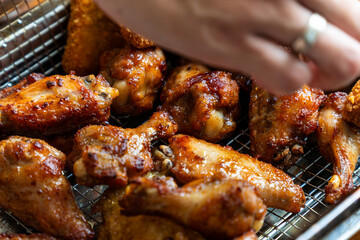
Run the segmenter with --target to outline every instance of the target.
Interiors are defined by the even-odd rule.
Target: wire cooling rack
[[[29,74],[33,72],[39,72],[48,75],[64,73],[61,67],[61,57],[64,49],[66,38],[66,26],[69,15],[69,0],[0,0],[0,83],[2,87],[10,86]],[[294,239],[312,225],[327,212],[332,208],[324,202],[324,188],[332,174],[332,166],[323,159],[315,147],[307,149],[302,158],[286,172],[303,188],[306,195],[306,205],[297,215],[281,210],[269,208],[263,227],[258,234],[260,239]],[[91,224],[95,227],[99,225],[101,221],[100,215],[91,211],[92,206],[99,200],[106,187],[98,186],[90,188],[76,184],[75,178],[70,172],[65,173],[71,184],[77,203]],[[239,122],[238,130],[231,137],[221,142],[242,153],[249,153],[249,147],[250,143],[247,125],[247,116]],[[35,231],[25,225],[9,212],[0,209],[0,233],[31,233]],[[116,118],[112,116],[110,120],[112,124],[124,127],[134,127],[144,121],[146,117],[134,120],[126,117]],[[359,177],[360,167],[357,167],[354,176],[354,182],[356,186],[360,185]]]

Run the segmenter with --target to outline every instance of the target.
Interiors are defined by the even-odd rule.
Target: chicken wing
[[[252,155],[260,160],[271,163],[281,169],[292,166],[303,154],[307,136],[314,132],[318,125],[318,109],[326,98],[323,91],[305,86],[294,93],[290,95],[277,98],[261,88],[254,86],[251,93],[249,116],[249,125]]]
[[[98,240],[125,240],[129,239],[138,240],[166,240],[170,239],[177,240],[204,240],[204,238],[198,233],[192,230],[182,226],[171,220],[164,217],[147,215],[142,215],[128,216],[124,215],[118,201],[124,196],[124,188],[119,189],[110,189],[105,192],[103,197],[101,200],[100,205],[103,223],[98,230]]]
[[[32,234],[28,235],[22,234],[0,234],[0,240],[55,240],[57,239],[53,237],[45,234]]]
[[[293,183],[292,179],[285,173],[269,164],[233,150],[229,147],[224,147],[216,144],[212,144],[189,136],[179,134],[169,139],[170,145],[164,161],[169,162],[170,170],[179,181],[183,183],[187,183],[195,180],[209,177],[234,179],[248,182],[254,186],[258,194],[267,206],[281,209],[295,213],[299,212],[305,203],[305,196],[301,187]]]
[[[347,94],[339,92],[330,94],[319,114],[319,126],[317,130],[317,134],[319,149],[323,157],[333,164],[333,175],[325,189],[326,195],[325,201],[332,204],[336,203],[339,200],[354,189],[352,176],[360,153],[360,129],[345,120],[342,113],[345,108]]]
[[[170,116],[164,112],[156,112],[147,122],[135,129],[125,129],[113,126],[99,126],[95,125],[86,127],[78,131],[75,137],[73,151],[69,156],[69,161],[79,184],[90,186],[101,184],[120,186],[126,185],[128,178],[145,174],[153,168],[153,162],[150,151],[151,141],[161,138],[172,136],[176,132],[177,127]]]
[[[22,221],[38,230],[63,239],[76,240],[84,240],[93,238],[94,234],[81,211],[76,204],[74,197],[72,193],[70,184],[62,173],[65,165],[66,157],[63,153],[52,147],[42,140],[14,136],[0,142],[0,207],[11,212]]]
[[[217,142],[230,134],[236,127],[236,122],[239,112],[239,88],[236,82],[231,79],[231,74],[226,72],[216,71],[211,72],[205,67],[201,65],[191,64],[176,68],[172,74],[168,79],[161,94],[161,100],[163,104],[161,109],[170,113],[179,126],[179,132],[191,135],[213,142]]]
[[[256,234],[255,232],[251,230],[252,231],[247,232],[240,236],[233,239],[234,240],[256,240],[258,239]]]
[[[99,67],[99,61],[102,54],[108,50],[121,47],[125,45],[119,26],[111,21],[95,4],[92,0],[71,0],[70,11],[71,11],[67,29],[67,41],[62,60],[62,65],[66,73],[70,73],[72,70],[81,76],[98,73]]]
[[[360,79],[354,86],[348,96],[346,101],[344,110],[343,111],[343,117],[348,121],[359,127],[360,127]]]
[[[136,48],[141,49],[155,46],[153,42],[150,40],[132,31],[128,28],[124,26],[120,26],[120,31],[123,37],[127,42],[127,43]]]
[[[118,89],[120,94],[113,102],[112,109],[115,113],[124,115],[127,114],[134,116],[153,109],[153,104],[159,90],[162,85],[163,79],[163,73],[166,68],[165,56],[160,48],[149,48],[140,50],[129,47],[119,49],[115,49],[104,53],[101,58],[100,68],[100,72],[110,83],[114,88]]]
[[[19,92],[22,89],[33,83],[42,79],[46,77],[45,75],[37,73],[31,73],[24,79],[19,83],[13,86],[4,88],[0,90],[0,99],[1,99],[15,92]]]
[[[39,136],[61,133],[77,129],[86,125],[102,123],[108,120],[110,113],[110,107],[112,100],[119,94],[116,89],[109,87],[108,83],[101,76],[95,77],[92,75],[85,77],[78,77],[74,75],[65,75],[67,76],[54,75],[37,81],[23,88],[19,91],[15,91],[9,95],[0,100],[0,132],[4,133],[32,135]]]
[[[135,214],[141,213],[160,214],[171,218],[184,225],[192,228],[212,238],[223,239],[235,237],[252,229],[258,230],[261,228],[266,212],[266,207],[261,200],[255,193],[252,186],[244,182],[233,180],[202,180],[193,182],[176,189],[169,189],[165,186],[144,178],[138,178],[126,188],[126,192],[124,196],[120,201],[120,205],[124,208],[125,212]]]

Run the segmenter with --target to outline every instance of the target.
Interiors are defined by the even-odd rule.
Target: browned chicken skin
[[[15,91],[0,100],[0,132],[13,134],[38,135],[47,135],[66,132],[80,128],[89,124],[98,124],[107,121],[110,115],[110,106],[112,101],[118,94],[117,90],[109,86],[105,79],[100,76],[96,77],[92,75],[85,77],[78,77],[74,75],[65,75],[67,76],[54,75],[34,82],[21,89],[20,91]]]
[[[125,187],[120,189],[110,189],[105,192],[101,200],[100,205],[103,223],[98,230],[98,240],[126,240],[130,239],[135,240],[167,240],[171,239],[176,240],[204,240],[204,238],[198,233],[192,230],[182,226],[171,220],[164,217],[145,215],[128,216],[124,215],[118,201],[122,198],[125,191]]]
[[[299,212],[305,203],[305,196],[301,187],[293,183],[292,179],[285,173],[269,164],[233,150],[229,147],[224,147],[216,144],[212,144],[189,136],[179,134],[169,139],[172,154],[167,153],[164,162],[169,162],[170,170],[179,181],[183,183],[187,183],[195,180],[209,177],[220,178],[228,178],[237,180],[246,181],[253,185],[259,195],[267,206],[281,209],[295,213]]]
[[[305,85],[303,88],[290,95],[277,98],[261,88],[254,86],[251,93],[249,115],[249,125],[252,155],[260,160],[271,163],[276,166],[282,169],[292,166],[303,154],[307,136],[314,132],[318,125],[318,109],[326,98],[322,90],[311,88]]]
[[[358,80],[356,84],[353,87],[347,98],[343,112],[343,115],[346,120],[354,124],[359,127],[360,127],[360,80]]]
[[[230,134],[236,127],[236,122],[239,112],[239,88],[236,82],[231,79],[231,74],[226,72],[216,71],[212,72],[204,66],[195,64],[190,64],[176,68],[172,74],[168,79],[161,94],[161,100],[163,104],[161,109],[170,113],[179,126],[179,132],[191,135],[213,142],[217,142]]]
[[[42,79],[46,77],[45,75],[37,73],[31,73],[25,78],[17,84],[10,87],[6,87],[0,90],[0,99],[1,99],[15,92],[19,92],[22,89],[33,83]]]
[[[342,113],[345,107],[347,94],[345,93],[338,92],[330,95],[329,96],[319,114],[319,126],[317,130],[317,134],[319,149],[323,157],[333,164],[333,175],[325,189],[326,195],[325,201],[332,204],[336,203],[339,200],[354,189],[352,176],[360,153],[360,128],[347,122],[343,117]]]
[[[32,234],[28,235],[22,234],[0,234],[0,240],[55,240],[57,239],[53,237],[45,234]]]
[[[74,197],[72,193],[70,184],[62,173],[65,165],[66,157],[63,153],[52,147],[42,140],[14,136],[0,142],[0,207],[11,212],[22,221],[40,231],[45,232],[63,239],[76,240],[84,240],[93,238],[94,234],[81,211],[76,204]]]
[[[258,230],[261,228],[266,212],[266,208],[261,199],[257,197],[251,185],[240,181],[232,180],[204,180],[196,181],[175,189],[170,189],[165,186],[144,178],[138,178],[126,188],[126,193],[120,203],[127,213],[138,214],[138,213],[159,214],[169,217],[182,224],[196,230],[213,239],[225,239],[237,236],[252,229]]]
[[[145,174],[153,168],[153,162],[150,151],[151,141],[161,138],[165,138],[175,134],[177,127],[170,116],[164,112],[155,112],[149,120],[142,125],[134,129],[124,129],[120,127],[110,126],[88,126],[78,131],[75,137],[73,151],[69,156],[69,161],[79,184],[91,186],[101,184],[120,186],[126,185],[129,178]]]
[[[233,239],[234,240],[257,240],[258,238],[255,232],[254,231],[250,231],[246,233],[245,233],[242,235]]]
[[[119,95],[113,102],[112,109],[115,113],[124,115],[128,114],[134,116],[153,109],[153,104],[163,80],[163,73],[166,67],[165,57],[161,49],[157,48],[136,49],[131,47],[126,47],[121,49],[115,49],[104,53],[101,59],[100,68],[100,72],[113,87],[119,90]]]

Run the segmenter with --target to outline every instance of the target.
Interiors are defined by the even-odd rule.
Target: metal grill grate
[[[65,44],[66,26],[69,14],[69,0],[0,0],[0,84],[4,87],[9,86],[32,72],[39,72],[49,75],[62,72],[61,65],[61,58]],[[294,239],[331,208],[324,201],[324,188],[332,173],[332,167],[321,157],[316,148],[310,148],[298,162],[286,172],[303,188],[306,195],[306,205],[299,214],[292,214],[281,210],[269,208],[263,227],[259,233],[259,239]],[[99,214],[93,214],[91,208],[99,199],[106,187],[100,186],[89,188],[76,184],[75,177],[70,173],[65,172],[73,188],[75,197],[78,204],[90,222],[94,226],[98,225],[101,219]],[[248,154],[250,142],[248,132],[246,117],[239,122],[239,127],[233,136],[222,142],[236,150]],[[26,226],[14,217],[11,213],[0,210],[0,233],[6,232],[15,233],[30,233],[34,230]],[[147,116],[136,120],[125,117],[116,118],[112,116],[110,120],[112,124],[124,127],[135,127],[145,120]],[[359,178],[360,168],[357,166],[354,176],[354,182],[357,187],[360,183]]]

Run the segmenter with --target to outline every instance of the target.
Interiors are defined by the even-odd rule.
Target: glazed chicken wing
[[[161,100],[163,104],[161,109],[170,113],[179,126],[179,132],[191,135],[213,142],[217,142],[230,134],[236,127],[236,122],[239,111],[239,88],[236,82],[231,79],[231,74],[226,72],[216,71],[212,72],[202,65],[190,64],[176,68],[172,74],[168,79],[161,94]]]
[[[216,144],[212,144],[186,135],[176,135],[169,139],[170,144],[166,154],[163,155],[164,162],[169,162],[170,170],[179,181],[183,183],[187,183],[197,179],[201,179],[209,177],[234,179],[248,182],[254,186],[258,194],[267,206],[277,208],[296,213],[300,211],[300,208],[304,206],[305,202],[305,196],[303,191],[300,186],[296,185],[287,174],[269,164],[233,150],[229,147],[224,147]],[[154,154],[155,157],[160,154]]]
[[[40,140],[14,136],[0,142],[0,207],[11,212],[22,221],[38,230],[63,239],[74,240],[84,240],[93,238],[94,234],[82,213],[76,203],[72,193],[70,184],[62,173],[65,165],[66,157],[63,153],[50,146],[44,141]]]
[[[124,187],[119,189],[110,189],[105,192],[101,200],[100,205],[103,223],[98,230],[98,240],[125,240],[129,239],[138,240],[167,240],[171,239],[176,240],[205,240],[200,234],[177,223],[167,218],[159,216],[143,215],[143,214],[132,216],[128,216],[124,215],[118,201],[124,196]]]
[[[128,114],[134,116],[153,109],[153,104],[159,90],[162,85],[163,79],[163,73],[166,68],[165,56],[160,48],[148,48],[140,50],[130,47],[112,50],[104,53],[101,59],[100,72],[113,87],[119,90],[119,95],[113,102],[112,109],[115,113],[124,115]]]
[[[204,180],[193,182],[180,188],[174,189],[169,189],[162,185],[147,179],[137,179],[127,187],[126,192],[122,200],[120,200],[120,205],[124,208],[125,212],[135,214],[141,213],[156,214],[160,214],[169,217],[182,224],[197,230],[207,236],[218,239],[225,239],[237,236],[252,229],[258,230],[261,228],[266,212],[266,208],[261,199],[257,197],[252,186],[240,181],[230,180]]]
[[[34,82],[19,90],[13,92],[0,100],[0,132],[4,133],[32,135],[40,136],[66,132],[80,128],[89,124],[97,124],[102,123],[108,120],[110,113],[110,106],[112,101],[118,94],[117,90],[109,86],[105,79],[100,76],[96,77],[92,75],[85,77],[78,77],[74,75],[65,75],[67,76],[54,75]]]
[[[177,127],[170,116],[164,112],[156,112],[147,122],[135,129],[124,129],[120,127],[110,126],[102,126],[94,125],[86,127],[78,131],[75,137],[73,151],[69,157],[69,161],[79,184],[90,186],[102,184],[121,186],[126,185],[128,178],[145,174],[153,168],[153,162],[150,151],[151,141],[164,137],[172,136],[176,132]]]
[[[360,127],[360,79],[354,86],[351,91],[347,97],[347,98],[343,112],[343,115],[346,120],[350,122],[359,127]]]
[[[325,99],[325,95],[321,90],[312,88],[305,86],[294,93],[290,95],[277,98],[261,88],[254,86],[251,93],[249,116],[249,125],[252,155],[260,160],[271,163],[281,169],[289,167],[295,163],[304,152],[303,148],[306,143],[306,137],[316,130],[318,123],[318,112],[319,108]]]
[[[322,155],[326,159],[333,164],[333,175],[325,189],[326,195],[325,201],[334,204],[345,195],[353,190],[354,186],[352,177],[360,152],[360,128],[347,122],[343,117],[342,113],[345,107],[347,94],[338,92],[330,95],[329,96],[320,112],[319,119],[319,126],[317,130],[317,134],[319,149]]]

